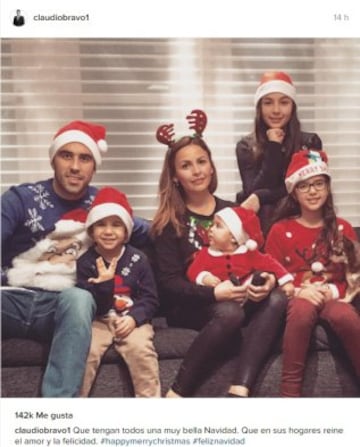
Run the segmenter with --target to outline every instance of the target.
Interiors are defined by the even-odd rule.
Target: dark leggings
[[[231,301],[218,302],[211,304],[192,306],[183,305],[172,312],[168,319],[170,325],[190,328],[200,330],[200,332],[190,347],[180,367],[172,388],[178,394],[184,397],[192,395],[201,380],[214,366],[223,351],[228,349],[231,344],[240,342],[243,336],[241,348],[238,358],[238,365],[232,385],[243,385],[250,389],[254,383],[258,373],[269,353],[283,323],[287,302],[286,298],[280,291],[276,290],[270,294],[268,298],[258,303],[248,301],[243,308],[238,303]],[[247,326],[246,332],[242,335],[243,326]]]

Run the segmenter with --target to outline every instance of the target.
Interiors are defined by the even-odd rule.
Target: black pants
[[[263,301],[256,303],[249,300],[243,307],[234,301],[226,301],[209,304],[191,304],[184,303],[169,314],[168,321],[170,326],[184,327],[199,330],[200,332],[190,347],[181,365],[172,388],[178,394],[183,397],[191,396],[201,380],[214,365],[224,350],[241,341],[241,346],[234,378],[232,385],[242,385],[251,389],[261,368],[266,360],[284,322],[287,299],[280,290],[276,289]],[[247,326],[243,336],[242,328]]]

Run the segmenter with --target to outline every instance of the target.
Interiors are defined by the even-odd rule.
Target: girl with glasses
[[[350,223],[336,216],[330,187],[331,178],[327,163],[327,155],[322,151],[310,151],[304,150],[294,154],[286,174],[285,182],[288,193],[286,200],[278,210],[275,223],[270,229],[264,249],[279,261],[294,276],[295,294],[288,302],[287,317],[283,343],[283,363],[281,387],[281,395],[285,397],[301,397],[303,375],[311,334],[318,320],[331,329],[340,340],[354,368],[355,373],[360,382],[360,318],[355,308],[349,303],[341,300],[345,297],[347,286],[344,263],[335,262],[334,250],[339,240],[355,241],[357,237]]]

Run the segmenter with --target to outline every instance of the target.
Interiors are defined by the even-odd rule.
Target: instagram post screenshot
[[[245,3],[234,0],[192,1],[106,1],[97,5],[86,1],[0,0],[1,88],[1,355],[1,446],[113,446],[130,447],[189,446],[303,447],[309,445],[358,447],[360,440],[358,413],[360,393],[360,7],[352,0],[293,4],[280,0]]]

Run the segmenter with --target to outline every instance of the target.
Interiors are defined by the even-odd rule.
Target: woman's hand
[[[214,290],[215,297],[217,301],[222,301],[235,300],[243,303],[247,297],[248,286],[246,285],[235,286],[230,280],[226,280],[217,285]]]
[[[269,141],[277,142],[278,143],[282,144],[285,136],[285,132],[280,128],[271,128],[266,131],[266,134]]]
[[[96,264],[98,273],[98,277],[96,278],[89,278],[88,281],[90,283],[99,283],[107,281],[113,278],[114,278],[117,264],[117,258],[113,258],[107,269],[106,266],[102,257],[98,257],[96,260]]]
[[[260,207],[260,203],[259,199],[257,195],[253,193],[247,199],[241,203],[241,207],[252,210],[256,213],[259,211]]]
[[[276,279],[275,277],[272,273],[264,272],[260,274],[267,281],[262,285],[258,286],[251,284],[248,285],[248,298],[253,301],[257,302],[261,301],[267,297],[276,284]]]

